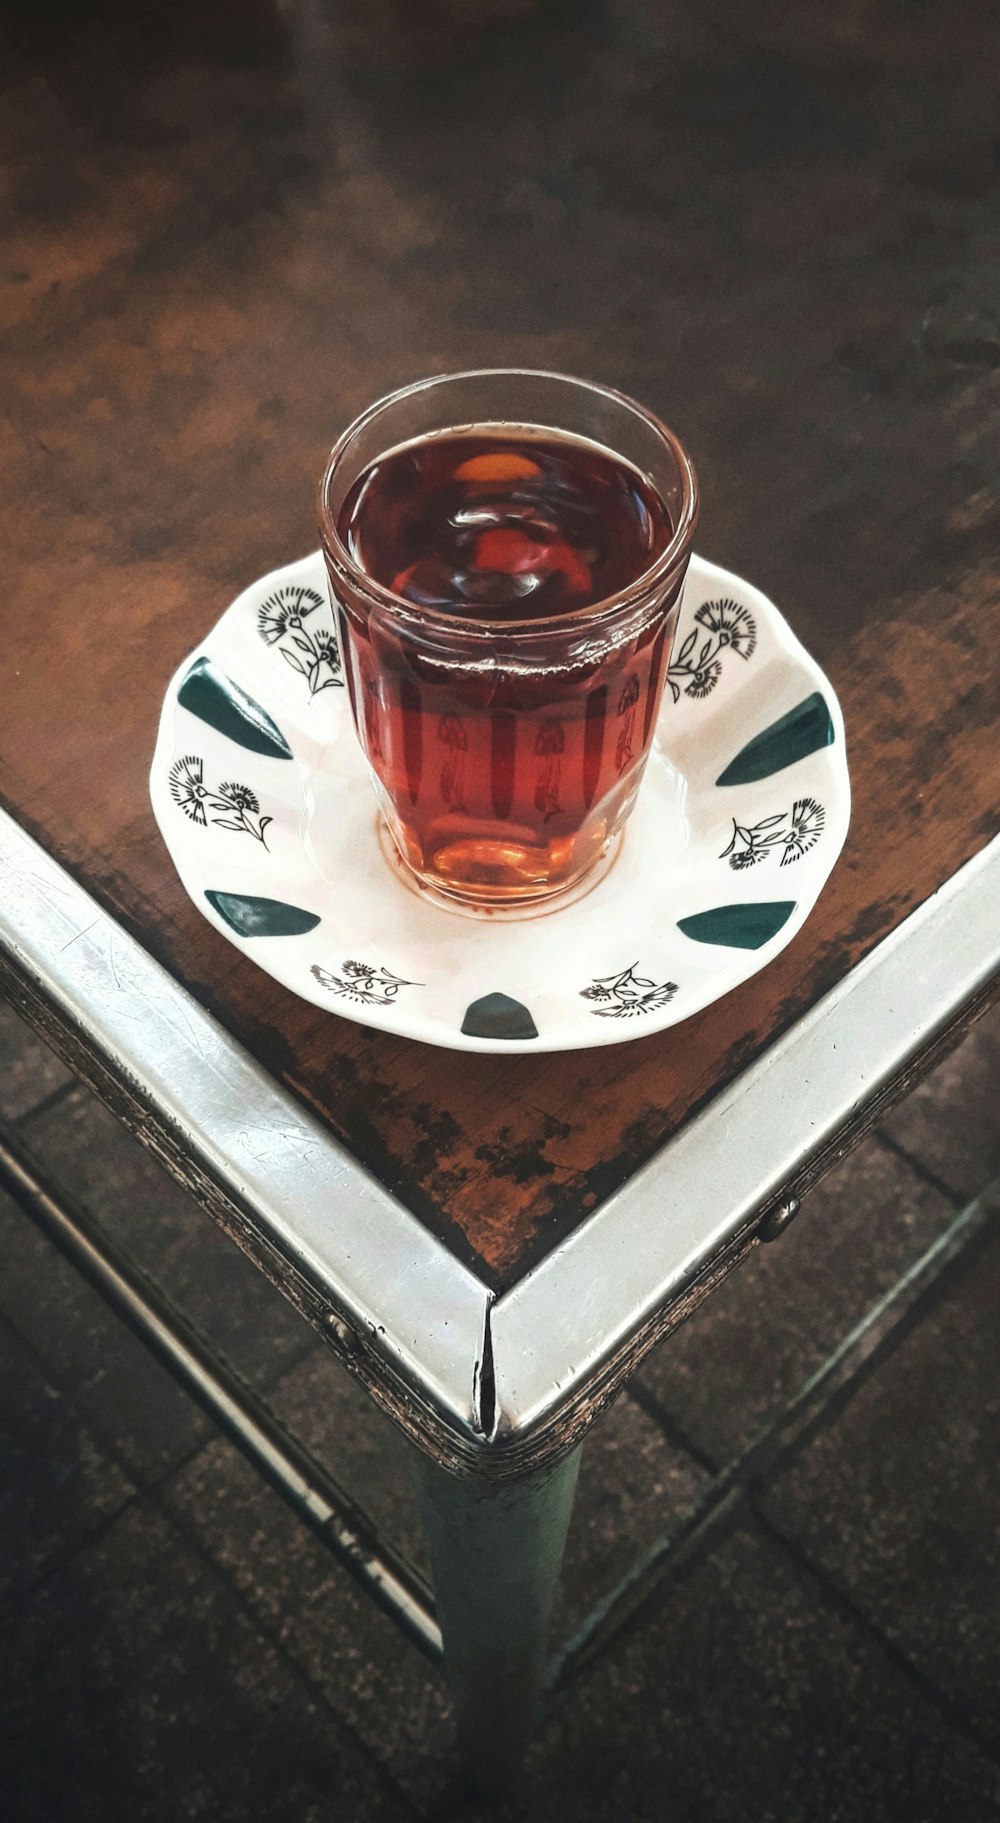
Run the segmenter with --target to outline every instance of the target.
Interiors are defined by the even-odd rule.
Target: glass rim
[[[394,390],[372,403],[348,425],[331,450],[319,485],[318,520],[324,550],[336,569],[343,572],[359,593],[414,627],[430,625],[469,637],[550,635],[557,629],[597,625],[636,604],[668,582],[689,553],[699,513],[699,492],[694,466],[679,439],[657,415],[618,389],[553,370],[525,368],[484,368],[432,375]],[[596,602],[561,613],[515,620],[458,615],[436,608],[419,608],[375,579],[358,565],[341,539],[329,503],[329,491],[335,473],[357,438],[381,415],[401,401],[450,382],[494,379],[556,380],[610,400],[644,421],[667,447],[675,463],[681,485],[681,507],[670,541],[654,562],[622,589]],[[462,426],[442,426],[442,431]]]

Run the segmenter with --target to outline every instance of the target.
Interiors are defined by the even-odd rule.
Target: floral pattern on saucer
[[[790,811],[777,813],[748,826],[742,826],[733,818],[733,834],[720,859],[729,859],[730,868],[738,870],[768,859],[780,847],[782,867],[799,859],[820,839],[825,823],[825,809],[814,798],[808,797],[795,801]]]
[[[332,628],[325,625],[322,612],[327,596],[312,588],[302,585],[284,584],[275,589],[258,607],[257,618],[259,635],[266,645],[275,648],[286,663],[305,679],[311,697],[328,688],[343,687],[343,668],[338,644]]]
[[[264,831],[273,818],[262,814],[256,794],[247,786],[238,782],[225,782],[213,789],[204,784],[204,763],[198,755],[186,755],[174,763],[169,772],[170,794],[178,808],[196,824],[250,834],[267,847]]]

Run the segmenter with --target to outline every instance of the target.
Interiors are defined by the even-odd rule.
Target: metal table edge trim
[[[481,1444],[480,1383],[491,1291],[345,1149],[321,1122],[279,1084],[8,814],[0,809],[0,985],[22,1013],[290,1298],[398,1422],[436,1455]]]
[[[966,1023],[1000,992],[1000,836],[966,863],[767,1051],[535,1268],[500,1298],[489,1315],[494,1394],[490,1436],[514,1460],[547,1457],[571,1447],[642,1359],[753,1246],[761,1223],[786,1200],[800,1195],[846,1152],[948,1043],[959,1017]]]

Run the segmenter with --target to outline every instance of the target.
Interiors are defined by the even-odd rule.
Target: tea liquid
[[[668,545],[673,531],[666,506],[650,482],[625,461],[593,443],[527,427],[487,426],[445,432],[392,450],[370,465],[348,492],[338,518],[338,533],[360,569],[408,603],[414,614],[395,630],[390,616],[353,599],[342,618],[351,700],[359,733],[377,778],[389,826],[411,866],[457,894],[497,902],[560,891],[584,873],[609,841],[635,796],[662,689],[669,628],[662,612],[623,632],[589,627],[585,610],[636,582]],[[582,610],[579,630],[547,629],[542,622]],[[457,623],[490,623],[472,636]]]
[[[622,590],[648,569],[669,541],[672,529],[662,499],[638,472],[598,446],[550,435],[505,435],[485,429],[477,432],[449,433],[392,451],[368,468],[346,498],[337,529],[361,570],[414,605],[463,617],[508,621],[562,614],[596,603]]]

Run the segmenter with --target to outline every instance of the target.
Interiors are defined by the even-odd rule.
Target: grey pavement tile
[[[37,1038],[7,1003],[0,1000],[0,1116],[10,1121],[19,1120],[48,1095],[73,1080],[72,1075],[43,1041]]]
[[[269,1403],[279,1417],[364,1507],[396,1545],[426,1570],[421,1528],[409,1466],[409,1447],[397,1427],[381,1412],[363,1386],[340,1365],[318,1338],[307,1356],[269,1390]]]
[[[1000,1239],[956,1279],[948,1296],[857,1391],[832,1428],[820,1434],[767,1494],[767,1512],[937,1687],[941,1688],[1000,1752]]]
[[[311,1334],[301,1318],[212,1220],[94,1097],[81,1088],[58,1106],[27,1122],[24,1131],[27,1142],[49,1169],[96,1215],[113,1237],[141,1264],[254,1386],[266,1386],[304,1352]]]
[[[1000,1774],[994,1764],[946,1726],[936,1710],[861,1629],[825,1603],[816,1587],[798,1573],[778,1547],[751,1531],[741,1531],[687,1580],[668,1591],[661,1605],[570,1690],[531,1750],[524,1801],[497,1813],[469,1803],[458,1813],[463,1823],[494,1817],[533,1823],[559,1815],[580,1823],[664,1823],[871,1823],[995,1822],[1000,1804]]]
[[[4,1323],[0,1322],[0,1596],[8,1601],[93,1535],[133,1496],[134,1488],[121,1469],[103,1454],[91,1433],[61,1398],[30,1353]]]
[[[672,1420],[714,1461],[725,1461],[767,1423],[879,1296],[954,1217],[954,1208],[906,1163],[873,1140],[863,1144],[808,1195],[796,1220],[777,1241],[756,1248],[751,1256],[646,1363],[639,1378]]]
[[[11,1200],[0,1193],[0,1311],[42,1360],[47,1374],[103,1444],[123,1459],[136,1482],[144,1486],[181,1460],[210,1432],[210,1423],[148,1350],[55,1247]]]
[[[401,1823],[410,1814],[350,1736],[276,1648],[255,1629],[232,1591],[199,1553],[184,1543],[163,1516],[142,1503],[120,1517],[106,1535],[47,1582],[19,1616],[0,1653],[0,1773],[5,1823],[102,1823],[125,1817],[132,1823],[178,1823],[178,1819],[211,1819],[213,1823],[258,1823],[267,1817],[317,1823],[343,1817],[354,1823]]]
[[[165,1486],[163,1498],[196,1534],[337,1709],[346,1716],[422,1808],[438,1805],[457,1790],[446,1698],[442,1681],[373,1606],[228,1445],[218,1441]],[[659,1428],[624,1399],[601,1421],[585,1451],[555,1633],[565,1632],[659,1534],[670,1515],[690,1505],[704,1476],[689,1460],[667,1445]],[[426,1562],[409,1472],[408,1447],[363,1391],[325,1356],[302,1364],[272,1390],[272,1404],[321,1460],[327,1461],[350,1493],[362,1502],[385,1534],[415,1562]]]
[[[958,1194],[970,1197],[1000,1172],[1000,1005],[982,1018],[959,1047],[884,1122],[884,1132]]]
[[[457,1767],[453,1764],[448,1702],[442,1678],[363,1593],[327,1550],[295,1517],[227,1442],[220,1440],[207,1447],[163,1492],[163,1500],[240,1592],[260,1624],[279,1638],[284,1648],[422,1810],[457,1794]]]
[[[611,1592],[630,1568],[658,1540],[671,1522],[694,1505],[708,1477],[690,1456],[668,1444],[659,1427],[625,1395],[596,1424],[585,1443],[560,1592],[552,1625],[556,1640],[570,1633],[599,1599]]]

